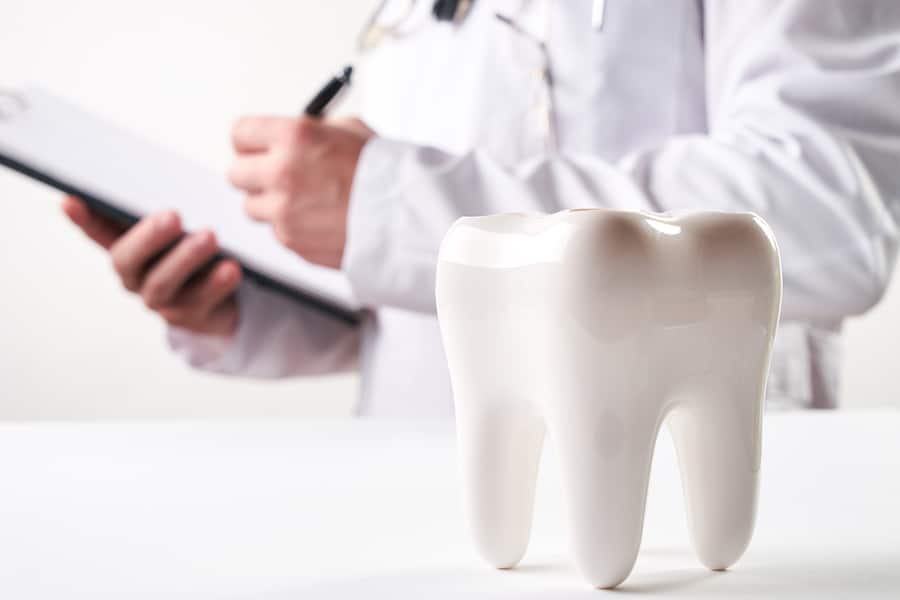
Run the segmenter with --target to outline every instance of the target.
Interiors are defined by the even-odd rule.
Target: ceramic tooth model
[[[512,568],[523,556],[529,539],[537,469],[545,431],[557,447],[577,567],[592,586],[613,588],[627,577],[635,562],[641,538],[650,465],[660,424],[667,420],[678,454],[693,545],[701,562],[711,569],[725,569],[737,561],[747,547],[754,527],[761,438],[761,417],[769,360],[781,303],[781,265],[773,234],[765,222],[751,213],[696,212],[677,217],[605,209],[577,209],[549,215],[507,214],[459,219],[445,236],[440,252],[436,288],[437,307],[455,400],[466,509],[478,551],[487,562],[498,568]]]

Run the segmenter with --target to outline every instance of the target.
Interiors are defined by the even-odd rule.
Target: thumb
[[[333,120],[329,123],[336,127],[366,138],[376,135],[375,131],[370,128],[365,122],[355,117],[344,117]]]

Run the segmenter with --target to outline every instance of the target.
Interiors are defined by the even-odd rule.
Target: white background
[[[157,0],[153,2],[0,0],[0,86],[32,81],[66,95],[186,155],[223,170],[230,159],[228,132],[233,119],[246,112],[296,113],[329,75],[352,56],[354,38],[372,0],[287,1]],[[162,323],[120,288],[105,256],[69,224],[58,208],[59,194],[0,169],[0,419],[211,416],[294,416],[347,414],[355,401],[356,377],[340,376],[264,383],[191,372],[165,349]],[[846,406],[900,404],[900,372],[895,361],[900,349],[900,290],[895,288],[877,309],[847,325],[843,399]]]

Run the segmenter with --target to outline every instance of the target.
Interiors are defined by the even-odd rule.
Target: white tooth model
[[[701,562],[711,569],[725,569],[739,559],[749,542],[754,527],[761,438],[761,417],[770,353],[782,302],[780,261],[773,234],[763,219],[749,213],[697,212],[678,217],[601,209],[578,209],[547,215],[506,214],[458,219],[445,237],[440,250],[436,289],[437,309],[454,392],[466,507],[479,554],[495,568],[513,568],[523,556],[529,539],[537,470],[545,429],[557,447],[577,566],[591,586],[615,587],[630,574],[640,545],[651,458],[660,425],[666,419],[677,447],[693,544]]]

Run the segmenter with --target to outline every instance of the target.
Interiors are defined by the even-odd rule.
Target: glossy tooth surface
[[[749,542],[754,525],[760,452],[761,416],[769,359],[780,308],[782,275],[776,246],[769,227],[755,215],[702,212],[677,217],[598,209],[567,211],[548,216],[502,215],[459,219],[447,234],[441,247],[436,288],[438,312],[455,398],[466,507],[478,551],[493,567],[511,568],[523,557],[528,542],[537,469],[545,432],[557,447],[577,566],[591,586],[612,587],[625,580],[634,565],[640,542],[650,464],[660,424],[667,420],[677,447],[693,544],[701,563],[712,569],[725,569],[739,559]]]

